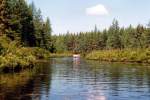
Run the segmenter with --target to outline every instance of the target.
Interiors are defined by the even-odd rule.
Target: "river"
[[[62,58],[53,58],[46,62],[39,63],[32,69],[25,70],[21,72],[17,73],[8,73],[10,74],[2,73],[0,75],[0,100],[150,100],[150,66],[146,65],[134,64],[116,63],[112,63],[95,61],[90,61],[82,59],[74,59],[70,57],[66,57]]]

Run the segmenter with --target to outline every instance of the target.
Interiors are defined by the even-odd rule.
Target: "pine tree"
[[[0,10],[1,8],[0,13],[0,27],[1,25],[0,29],[1,33],[7,35],[7,37],[8,37],[12,40],[13,40],[17,39],[20,40],[19,36],[20,34],[20,30],[21,26],[19,17],[16,15],[17,1],[18,0],[2,0],[2,2],[1,2],[2,4],[0,4],[1,7]]]
[[[6,34],[6,30],[7,26],[8,23],[6,18],[8,17],[8,11],[5,9],[8,9],[8,4],[7,0],[1,0],[0,3],[0,34],[3,35],[1,34]]]
[[[45,48],[50,50],[51,46],[52,46],[52,42],[51,37],[52,30],[49,18],[48,17],[43,27],[44,32],[43,36],[43,40],[44,46]]]
[[[144,33],[144,42],[145,40],[144,44],[146,48],[149,48],[150,46],[150,21],[147,26],[147,28]]]
[[[34,29],[36,40],[36,44],[38,47],[42,47],[43,44],[41,43],[43,42],[42,39],[43,30],[43,26],[44,22],[43,24],[43,19],[41,15],[41,11],[40,8],[37,12],[36,9],[34,13],[33,11],[33,19],[34,17],[33,22],[34,27],[35,31]],[[34,8],[33,7],[33,9],[34,9]]]
[[[101,49],[106,49],[107,37],[107,30],[105,29],[101,34],[100,32],[99,39],[99,45],[98,43],[99,49],[103,50]]]
[[[136,48],[140,47],[141,49],[143,47],[142,42],[142,35],[144,32],[144,27],[142,25],[138,25],[136,29],[136,33],[135,31],[134,34],[135,44],[138,46]]]
[[[26,0],[18,0],[18,4],[17,2],[18,6],[17,4],[18,10],[18,15],[20,18],[21,19],[20,22],[22,26],[21,29],[21,36],[22,42],[25,44],[23,45],[30,46],[35,46],[35,40],[34,31],[33,20],[32,11],[29,7],[25,1]]]
[[[108,31],[108,35],[107,46],[109,49],[114,49],[121,48],[121,42],[119,30],[120,29],[119,26],[118,21],[114,19],[113,22]]]

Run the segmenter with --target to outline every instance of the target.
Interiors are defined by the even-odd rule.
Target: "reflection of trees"
[[[150,69],[147,69],[146,72],[146,76],[145,76],[147,79],[148,90],[149,89],[148,91],[150,92]]]
[[[122,72],[123,70],[121,69],[124,68],[122,66],[120,67],[120,65],[117,64],[108,65],[109,66],[108,72],[110,73],[108,75],[110,77],[109,83],[110,82],[110,88],[112,90],[113,94],[118,95],[118,93],[119,91],[118,91],[120,87],[119,87],[119,85],[121,81],[121,77],[123,77],[120,75],[124,72]],[[121,67],[122,67],[122,68]]]
[[[93,74],[90,75],[92,75],[94,74],[96,79],[96,83],[100,83],[99,86],[107,85],[107,86],[110,91],[111,95],[120,95],[121,90],[124,89],[126,91],[130,90],[134,92],[135,91],[143,91],[143,88],[148,90],[150,93],[150,69],[149,67],[138,64],[132,64],[114,63],[103,62],[93,61],[88,61],[87,64],[90,65],[90,69],[92,69],[88,72]],[[104,81],[104,84],[101,84],[101,82],[103,83]]]
[[[44,95],[48,95],[48,94],[50,87],[51,81],[50,83],[51,77],[51,68],[49,63],[43,63],[39,64],[35,67],[32,69],[23,71],[19,73],[11,74],[4,74],[0,75],[0,100],[32,100],[36,99],[39,100],[41,97],[41,91],[45,91],[46,94]],[[44,84],[44,87],[41,86]],[[43,88],[46,87],[45,89]]]

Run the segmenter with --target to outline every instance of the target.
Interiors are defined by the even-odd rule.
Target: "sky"
[[[49,17],[51,21],[53,32],[53,34],[60,34],[68,32],[66,31],[73,32],[81,32],[90,31],[94,29],[95,25],[99,28],[97,29],[102,30],[109,27],[111,24],[114,18],[118,20],[120,25],[120,26],[124,26],[126,27],[130,25],[131,24],[134,26],[138,25],[136,24],[141,24],[146,25],[150,20],[150,0],[27,0],[28,2],[29,3],[34,2],[37,8],[40,8],[44,17],[44,18]]]

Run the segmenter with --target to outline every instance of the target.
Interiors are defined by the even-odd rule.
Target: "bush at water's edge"
[[[18,43],[15,41],[10,41],[7,37],[3,36],[1,37],[0,38],[0,70],[2,71],[3,69],[7,69],[22,68],[26,68],[34,65],[37,60],[41,59],[45,59],[49,57],[50,55],[49,51],[46,50],[38,47],[23,47]]]
[[[93,60],[107,61],[114,62],[131,62],[146,63],[150,63],[150,49],[126,49],[122,50],[105,50],[97,51],[93,51],[90,53],[86,55],[86,59]]]
[[[10,52],[6,54],[3,57],[1,54],[0,59],[0,68],[2,69],[7,68],[9,69],[13,69],[17,67],[18,68],[24,68],[32,66],[34,66],[34,64],[35,64],[37,60],[43,59],[47,59],[49,57],[50,53],[47,51],[43,49],[39,48],[30,48],[20,47],[22,48],[17,48],[12,52]]]

